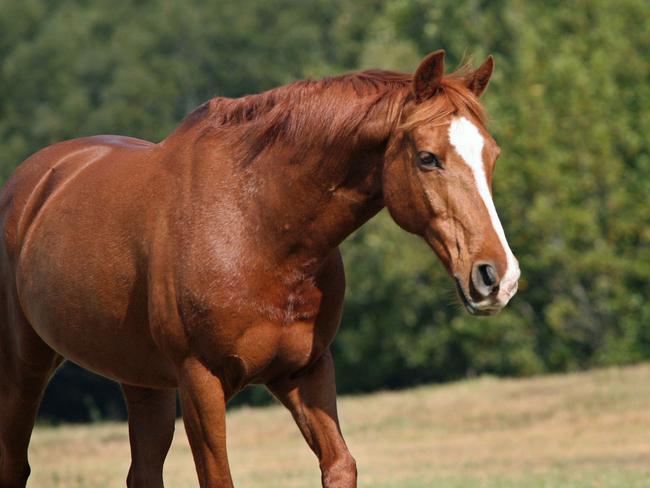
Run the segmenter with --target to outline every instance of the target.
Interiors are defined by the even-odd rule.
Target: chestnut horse
[[[329,348],[339,325],[345,285],[339,243],[385,206],[399,226],[424,238],[447,268],[469,313],[493,314],[503,308],[516,291],[520,268],[508,245],[491,197],[492,172],[500,149],[486,130],[479,100],[494,69],[491,56],[477,69],[444,75],[444,52],[438,51],[425,58],[414,75],[381,71],[368,71],[313,81],[303,81],[240,99],[215,98],[193,111],[169,137],[157,144],[122,136],[88,137],[55,144],[36,153],[20,165],[1,191],[0,300],[0,487],[24,486],[29,475],[28,444],[43,390],[56,367],[66,358],[121,383],[128,408],[132,460],[126,484],[147,487],[162,486],[162,465],[174,434],[176,389],[180,391],[183,416],[201,487],[232,487],[226,451],[225,403],[248,383],[264,384],[291,412],[306,441],[319,459],[324,487],[356,487],[356,465],[345,444],[337,418],[333,361]]]

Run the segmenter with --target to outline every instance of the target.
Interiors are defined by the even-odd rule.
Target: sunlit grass
[[[339,403],[343,429],[349,446],[358,463],[361,487],[383,488],[450,487],[650,487],[650,364],[627,368],[603,370],[587,373],[516,380],[479,379],[442,386],[428,386],[401,392],[389,392],[357,397],[342,398]],[[236,487],[291,488],[318,487],[320,478],[316,460],[307,447],[287,412],[279,406],[254,409],[242,408],[230,413],[228,421],[229,454]],[[33,471],[29,487],[123,487],[129,461],[127,430],[125,424],[100,424],[87,426],[37,427],[29,452]],[[196,486],[194,469],[183,427],[180,422],[165,470],[166,485],[173,488]]]

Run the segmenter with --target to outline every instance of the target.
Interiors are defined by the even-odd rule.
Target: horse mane
[[[464,81],[469,71],[467,67],[463,67],[442,78],[437,94],[429,100],[414,106],[408,113],[403,113],[406,102],[414,99],[411,89],[413,77],[411,73],[379,70],[368,70],[330,77],[319,80],[301,80],[260,93],[237,98],[216,97],[204,103],[189,114],[178,128],[183,131],[201,122],[206,124],[209,130],[223,131],[232,128],[243,128],[246,141],[258,141],[260,147],[282,136],[304,141],[318,139],[330,142],[356,136],[357,128],[374,116],[383,118],[382,122],[393,128],[408,130],[425,123],[434,123],[457,111],[467,110],[484,124],[486,118],[485,112],[479,100],[465,85]]]

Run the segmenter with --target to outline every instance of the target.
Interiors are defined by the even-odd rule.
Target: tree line
[[[494,181],[495,203],[522,270],[521,290],[504,313],[490,319],[469,317],[458,305],[449,278],[426,244],[398,229],[384,211],[342,245],[348,284],[343,323],[334,345],[339,392],[349,393],[401,387],[483,374],[528,375],[642,361],[650,357],[650,79],[650,4],[645,0],[549,2],[459,0],[384,0],[332,1],[248,0],[241,2],[185,0],[116,0],[108,2],[25,0],[0,0],[0,177],[4,180],[27,155],[58,140],[99,133],[124,134],[156,141],[166,136],[190,110],[213,96],[241,96],[307,77],[318,77],[371,67],[412,71],[425,54],[440,47],[447,50],[448,65],[461,64],[470,56],[480,63],[490,52],[496,57],[496,71],[484,100],[491,116],[489,127],[502,149]],[[47,419],[87,420],[125,415],[117,387],[73,366],[60,371],[47,392],[42,414]],[[239,400],[262,403],[267,397],[259,390],[249,390]]]

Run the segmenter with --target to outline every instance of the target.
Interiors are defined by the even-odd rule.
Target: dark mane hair
[[[262,139],[268,144],[280,136],[330,142],[355,135],[360,125],[369,120],[378,121],[393,128],[411,129],[420,124],[433,122],[460,110],[467,110],[483,123],[485,116],[481,103],[463,83],[468,69],[462,68],[442,78],[438,93],[430,99],[411,108],[407,113],[403,113],[406,103],[414,99],[411,90],[412,74],[392,71],[370,70],[313,80],[297,81],[262,93],[236,98],[216,97],[203,104],[188,115],[179,128],[185,130],[200,122],[205,123],[210,130],[224,131],[234,127],[243,129],[247,140]]]

